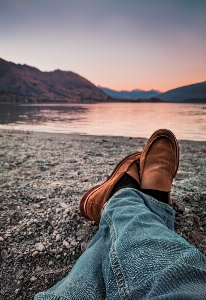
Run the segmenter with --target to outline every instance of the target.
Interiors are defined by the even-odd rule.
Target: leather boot
[[[122,178],[122,184],[123,184],[122,188],[125,187],[135,187],[134,181],[136,182],[138,187],[140,183],[139,176],[139,166],[140,152],[136,152],[124,158],[116,167],[112,173],[105,182],[90,189],[82,198],[80,202],[80,211],[83,216],[90,220],[98,222],[100,221],[101,214],[101,210],[103,206],[115,192],[121,188],[121,183],[118,187],[118,183]],[[128,182],[129,177],[131,177],[131,183],[125,184],[126,180]],[[127,178],[123,178],[125,174],[128,174]]]
[[[174,134],[170,131],[166,129],[160,129],[155,132],[150,138],[144,148],[141,155],[140,160],[140,186],[142,191],[147,194],[147,190],[155,190],[155,191],[167,193],[167,203],[170,204],[170,194],[172,183],[177,171],[179,164],[179,149],[177,140]]]

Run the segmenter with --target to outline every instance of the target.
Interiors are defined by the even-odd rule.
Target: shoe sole
[[[131,154],[126,157],[121,161],[119,162],[111,174],[102,184],[98,185],[95,186],[86,192],[82,198],[80,202],[80,206],[79,206],[81,214],[87,219],[90,220],[90,218],[86,215],[85,210],[88,200],[91,195],[92,194],[97,190],[101,188],[114,176],[117,171],[121,166],[124,162],[130,158],[135,155],[139,155],[142,153],[138,151]]]

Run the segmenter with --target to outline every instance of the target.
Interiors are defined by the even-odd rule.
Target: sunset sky
[[[50,71],[57,69],[74,72],[86,78],[96,85],[118,90],[128,90],[137,89],[166,91],[181,86],[199,82],[206,81],[206,0],[200,0],[58,0],[1,0],[0,7],[0,57],[8,61],[31,65],[43,71]]]

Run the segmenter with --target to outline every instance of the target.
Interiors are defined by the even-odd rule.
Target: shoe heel
[[[85,210],[86,203],[88,198],[93,191],[97,189],[100,185],[98,185],[94,187],[87,191],[83,196],[80,202],[79,208],[80,212],[82,215],[84,217],[89,220],[91,219],[86,215]]]

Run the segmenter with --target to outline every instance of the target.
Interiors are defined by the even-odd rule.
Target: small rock
[[[45,250],[45,248],[43,244],[43,243],[40,242],[40,243],[35,244],[35,246],[36,250],[41,252]]]
[[[68,209],[67,207],[63,213],[66,214],[68,214],[70,211],[69,207]]]
[[[50,249],[49,251],[50,253],[54,254],[58,251],[55,249]]]
[[[70,245],[65,239],[63,242],[63,246],[65,246],[67,248],[71,247],[70,246]]]
[[[185,219],[186,218],[191,217],[191,216],[192,215],[188,214],[183,213]]]
[[[6,250],[4,248],[1,252],[1,256],[3,260],[6,260],[8,258],[8,254]]]
[[[53,227],[52,226],[48,226],[47,230],[48,234],[51,234],[53,231]]]
[[[72,239],[71,244],[72,247],[76,247],[78,244],[78,242],[77,242],[73,240]]]
[[[61,240],[61,238],[60,234],[57,234],[56,236],[56,240],[57,242]]]
[[[35,257],[40,253],[38,251],[34,251],[32,254],[33,257]]]
[[[68,205],[64,202],[60,202],[61,207],[65,209],[69,208],[68,207]]]
[[[203,227],[200,227],[200,231],[204,232],[204,231]]]
[[[7,231],[9,232],[5,232],[7,233],[4,235],[5,238],[10,237],[12,236],[11,232]]]
[[[33,275],[30,279],[30,282],[33,282],[37,280],[38,279],[34,276]]]
[[[185,209],[184,213],[187,214],[191,211],[190,210],[189,208],[185,207]]]
[[[21,289],[17,289],[14,291],[16,295],[17,295],[20,290]]]
[[[55,263],[53,261],[49,261],[48,265],[51,266]]]
[[[3,237],[0,237],[0,242],[3,242],[4,241]]]
[[[18,278],[22,276],[24,274],[25,270],[23,269],[21,269],[17,271],[16,274],[16,278]]]
[[[189,220],[188,222],[187,220],[187,224],[191,226],[193,225],[193,222]]]
[[[83,237],[86,235],[86,231],[83,229],[78,230],[76,233],[77,238],[78,236]]]
[[[41,272],[42,270],[42,269],[38,264],[35,271],[37,272]]]
[[[40,202],[47,199],[45,196],[38,196],[38,198],[36,199],[39,203]]]

